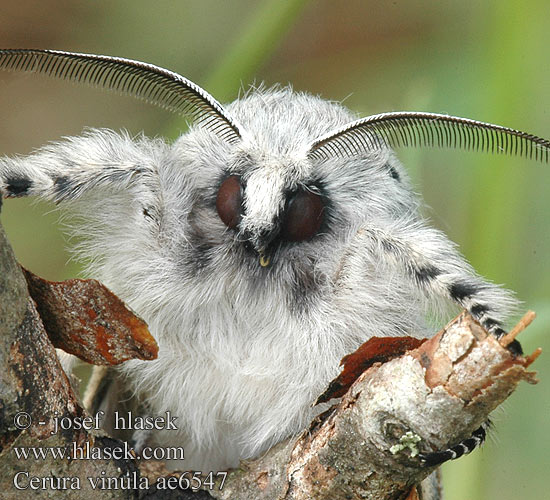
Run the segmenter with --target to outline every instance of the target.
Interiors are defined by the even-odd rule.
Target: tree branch
[[[16,448],[34,446],[44,450],[70,446],[84,447],[87,443],[99,449],[124,449],[125,444],[95,429],[75,428],[74,423],[89,418],[60,365],[34,303],[29,296],[25,280],[0,226],[0,362],[3,369],[0,375],[0,486],[5,498],[21,498],[21,491],[13,487],[16,473],[28,472],[30,476],[49,478],[71,478],[64,484],[65,490],[78,483],[70,498],[89,498],[93,491],[100,498],[175,498],[264,499],[337,499],[351,498],[380,499],[415,498],[416,487],[434,470],[423,466],[417,454],[444,449],[468,437],[515,388],[520,380],[535,383],[534,374],[526,370],[539,353],[526,357],[516,357],[485,331],[468,315],[462,314],[432,339],[396,358],[387,360],[388,356],[367,360],[366,367],[339,401],[316,418],[306,431],[277,445],[257,460],[243,462],[240,468],[229,472],[223,488],[205,491],[192,495],[188,492],[160,491],[154,488],[154,480],[167,474],[161,464],[136,461],[133,456],[90,460],[61,460],[50,455],[38,460],[21,460],[13,453]],[[133,478],[128,488],[94,489],[89,478]],[[54,484],[37,487],[45,497],[60,498]],[[88,358],[94,360],[95,349],[102,363],[109,360],[103,347],[91,347]],[[15,416],[28,414],[29,428],[23,429]],[[67,429],[55,428],[62,417],[74,424]],[[150,490],[139,490],[140,482],[147,477]],[[28,477],[19,476],[23,485],[29,485]]]
[[[222,491],[212,494],[221,499],[342,499],[357,498],[377,500],[403,498],[433,471],[422,464],[417,454],[445,449],[469,437],[487,418],[490,412],[508,397],[522,379],[536,384],[534,374],[526,370],[539,353],[526,358],[514,356],[464,312],[433,338],[397,359],[375,364],[362,374],[338,403],[318,417],[302,435],[277,446],[258,460],[246,463],[241,469],[230,473]]]

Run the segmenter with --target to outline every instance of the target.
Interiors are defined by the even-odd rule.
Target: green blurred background
[[[345,2],[293,0],[260,1],[164,0],[85,0],[2,0],[0,43],[2,47],[41,47],[115,55],[147,61],[175,70],[203,86],[223,102],[234,99],[250,82],[292,83],[294,87],[340,101],[362,115],[395,110],[434,111],[490,121],[550,137],[549,1],[457,0],[443,2],[351,0]],[[482,450],[444,467],[447,500],[548,499],[547,475],[550,470],[550,217],[550,165],[478,154],[424,150],[401,152],[401,157],[428,206],[433,222],[451,237],[481,274],[514,290],[527,308],[534,309],[540,316],[522,337],[526,352],[540,346],[546,351],[535,365],[542,382],[535,387],[524,384],[494,416],[495,430]],[[139,101],[47,79],[2,73],[0,77],[0,154],[24,153],[61,136],[79,134],[85,126],[106,127],[175,138],[183,121]],[[51,205],[12,199],[4,204],[2,220],[21,263],[49,280],[78,276],[78,265],[67,262],[66,243]]]

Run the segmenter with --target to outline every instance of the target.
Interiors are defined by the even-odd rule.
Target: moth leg
[[[487,429],[490,427],[490,421],[487,421],[474,431],[470,437],[451,447],[444,450],[419,455],[420,460],[428,467],[438,466],[447,461],[456,459],[471,452],[483,444],[486,438]]]
[[[5,197],[37,196],[58,202],[77,199],[91,191],[98,188],[111,193],[120,193],[139,189],[147,191],[154,187],[158,152],[166,150],[158,142],[141,137],[134,139],[124,133],[120,134],[107,130],[96,130],[90,129],[83,136],[69,138],[48,145],[27,156],[0,157],[0,189]]]
[[[517,306],[518,302],[510,292],[481,278],[459,253],[455,245],[441,232],[426,225],[423,221],[409,219],[391,223],[384,227],[369,226],[363,228],[370,251],[378,255],[382,262],[388,262],[402,268],[409,277],[429,300],[441,297],[451,300],[465,309],[489,332],[498,338],[505,334],[504,321]],[[507,347],[516,354],[521,354],[521,345],[515,341]]]

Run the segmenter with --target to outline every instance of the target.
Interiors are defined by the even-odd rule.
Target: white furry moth
[[[218,470],[237,465],[240,459],[256,456],[283,438],[306,427],[316,411],[309,406],[337,373],[340,360],[370,336],[429,335],[425,312],[443,300],[465,308],[488,330],[500,337],[515,300],[510,293],[480,278],[443,233],[431,227],[419,212],[420,203],[392,149],[398,147],[441,147],[467,149],[521,156],[549,163],[550,141],[512,129],[447,115],[407,112],[386,113],[357,120],[343,106],[285,88],[253,91],[224,107],[208,93],[180,75],[152,65],[120,58],[44,50],[0,50],[0,68],[41,73],[132,95],[188,117],[193,126],[173,143],[96,129],[45,147],[26,157],[0,158],[0,188],[5,197],[40,196],[69,206],[80,218],[76,228],[83,240],[75,251],[89,262],[88,273],[106,284],[146,320],[160,347],[159,358],[152,362],[127,362],[116,375],[144,411],[154,415],[169,411],[178,418],[178,432],[156,431],[144,437],[150,445],[183,445],[186,453],[185,469]],[[482,428],[465,442],[423,458],[430,466],[468,452],[485,437]],[[109,396],[116,406],[118,393]]]

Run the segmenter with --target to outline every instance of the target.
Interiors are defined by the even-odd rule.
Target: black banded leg
[[[428,467],[438,466],[447,461],[456,459],[471,452],[478,447],[482,445],[486,437],[486,431],[490,424],[488,420],[473,432],[471,437],[452,447],[442,451],[438,451],[431,453],[423,454],[419,454],[420,460]]]
[[[443,234],[425,225],[420,221],[412,225],[410,221],[406,224],[395,224],[391,230],[372,226],[363,229],[370,253],[379,254],[382,262],[392,262],[400,266],[428,299],[442,297],[449,299],[468,311],[481,326],[497,339],[506,334],[502,324],[519,303],[511,293],[481,278],[456,250]],[[507,346],[509,351],[516,355],[522,354],[521,345],[516,340]]]
[[[511,343],[506,346],[506,350],[507,348],[512,354],[516,356],[520,356],[523,355],[523,350],[521,345],[519,341],[514,339]]]
[[[471,307],[469,311],[472,316],[477,321],[491,334],[498,340],[503,337],[507,333],[502,327],[500,323],[493,320],[489,318],[484,320],[483,316],[484,312],[479,313],[480,306],[476,305],[476,306]],[[514,340],[505,347],[514,355],[517,356],[521,356],[523,352],[522,346],[518,340]]]

